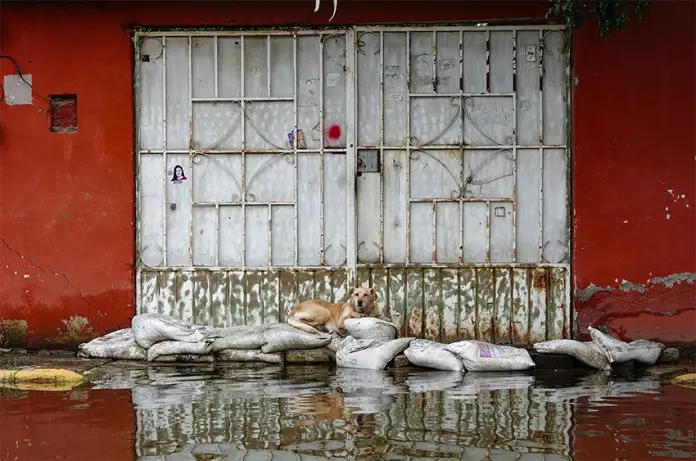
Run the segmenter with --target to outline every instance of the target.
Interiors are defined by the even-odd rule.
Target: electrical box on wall
[[[20,105],[31,105],[33,101],[32,98],[32,74],[15,74],[13,75],[5,75],[3,81],[3,94],[2,101],[11,106]]]

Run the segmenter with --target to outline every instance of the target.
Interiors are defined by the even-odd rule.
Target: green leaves
[[[549,0],[550,6],[546,16],[556,16],[563,17],[571,30],[578,29],[585,20],[591,20],[596,22],[599,28],[601,37],[606,38],[613,30],[623,31],[627,23],[632,19],[641,20],[651,0],[624,1],[618,0],[592,0],[588,1],[568,0]]]

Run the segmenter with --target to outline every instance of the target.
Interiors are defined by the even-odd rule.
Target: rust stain
[[[419,307],[414,307],[411,311],[408,322],[408,331],[409,335],[413,335],[419,337],[422,332],[423,318],[422,311],[423,309]]]
[[[533,279],[532,283],[534,288],[541,291],[545,291],[547,287],[546,273],[542,273],[534,272],[533,275]]]

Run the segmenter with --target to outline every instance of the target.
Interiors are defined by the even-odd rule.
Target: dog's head
[[[349,295],[349,301],[352,305],[355,311],[359,313],[372,312],[377,298],[377,294],[374,288],[354,287],[349,290],[348,297]]]

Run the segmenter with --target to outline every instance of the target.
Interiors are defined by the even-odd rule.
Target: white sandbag
[[[283,352],[291,350],[320,348],[329,344],[332,340],[331,334],[314,334],[305,332],[287,324],[273,324],[267,326],[262,335],[264,343],[261,349],[264,353]]]
[[[412,341],[404,352],[404,354],[411,364],[422,367],[446,371],[464,371],[464,365],[461,359],[453,353],[447,350],[445,345],[434,341],[422,339],[417,339]]]
[[[367,339],[359,340],[349,336],[344,339],[336,353],[336,362],[339,367],[368,369],[373,370],[382,370],[395,357],[406,349],[413,338],[403,338],[384,341],[373,339]]]
[[[187,342],[199,342],[205,340],[210,334],[210,329],[190,324],[174,317],[161,314],[148,313],[134,316],[132,320],[132,328],[135,339],[138,344],[146,349],[159,342],[169,340]]]
[[[172,355],[180,355],[184,354],[201,355],[210,354],[212,347],[212,343],[205,341],[195,342],[173,341],[161,341],[150,347],[147,351],[147,361],[153,361],[161,356]]]
[[[372,317],[363,317],[361,318],[354,318],[346,319],[344,323],[345,328],[349,335],[356,339],[366,339],[391,340],[397,338],[399,329],[395,324]]]
[[[216,352],[229,349],[248,350],[259,349],[264,345],[265,341],[263,333],[268,326],[264,325],[261,326],[248,326],[218,330],[215,332],[221,336],[213,341],[212,347],[212,351]]]
[[[592,339],[601,349],[610,363],[621,363],[633,360],[648,365],[652,365],[656,363],[665,346],[660,343],[644,340],[636,340],[629,343],[624,342],[591,327],[588,327]]]
[[[283,353],[270,353],[268,354],[264,353],[260,350],[250,350],[228,349],[217,352],[217,357],[220,361],[231,362],[261,362],[278,364],[283,363]]]
[[[158,363],[212,363],[215,361],[215,357],[211,354],[206,354],[202,355],[196,354],[177,354],[173,355],[165,355],[159,356],[152,361]]]
[[[445,349],[456,354],[463,362],[467,371],[515,371],[526,370],[534,367],[535,365],[529,354],[526,350],[509,346],[496,345],[478,340],[466,340],[447,345]]]
[[[567,355],[573,357],[587,366],[600,370],[610,370],[611,367],[603,351],[593,342],[583,342],[565,339],[560,339],[541,342],[534,344],[534,349],[541,354],[558,354]]]
[[[78,356],[92,358],[105,358],[127,360],[146,360],[146,350],[136,343],[131,327],[116,331],[82,344],[78,345]]]

